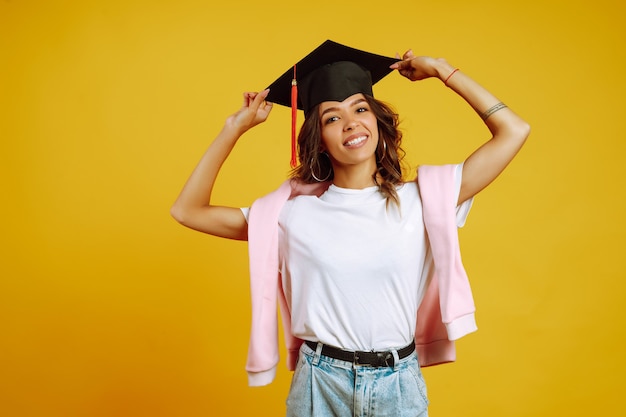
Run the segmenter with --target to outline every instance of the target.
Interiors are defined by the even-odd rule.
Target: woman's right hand
[[[219,206],[212,203],[211,196],[213,187],[220,168],[232,150],[240,136],[249,129],[266,120],[272,108],[272,103],[265,101],[270,90],[265,90],[259,93],[249,92],[243,94],[244,99],[242,107],[235,113],[227,118],[224,127],[211,144],[192,173],[171,209],[172,216],[180,223],[190,228],[216,236],[241,240],[247,240],[247,222],[240,208]]]
[[[237,112],[227,118],[226,122],[226,126],[235,129],[238,133],[240,135],[255,126],[263,122],[267,119],[272,108],[273,104],[265,100],[265,99],[269,93],[269,89],[267,89],[258,93],[254,92],[245,92],[243,95],[243,105]]]

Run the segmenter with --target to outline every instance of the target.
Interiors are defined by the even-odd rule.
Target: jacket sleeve
[[[294,369],[298,350],[302,341],[291,334],[291,317],[281,284],[279,268],[279,256],[278,219],[285,202],[290,198],[302,194],[319,195],[328,187],[329,183],[304,184],[294,180],[287,180],[275,191],[256,200],[250,208],[248,219],[248,246],[250,270],[252,317],[251,329],[246,369],[248,373],[249,386],[267,385],[274,380],[279,359],[277,306],[280,305],[284,333],[288,351],[287,366],[290,371]]]
[[[277,364],[279,360],[277,307],[278,265],[278,218],[280,210],[290,193],[290,183],[285,182],[275,191],[255,201],[250,208],[248,227],[248,250],[249,254],[252,319],[247,361],[246,366],[250,386],[266,385],[272,382],[275,377]]]
[[[474,316],[475,308],[468,278],[462,263],[458,238],[456,216],[455,165],[445,165],[443,166],[423,166],[419,168],[418,181],[423,207],[423,216],[434,264],[430,283],[418,313],[418,325],[416,331],[416,341],[426,347],[431,346],[435,349],[426,349],[424,361],[430,357],[431,364],[453,361],[455,357],[454,347],[449,343],[477,329]]]

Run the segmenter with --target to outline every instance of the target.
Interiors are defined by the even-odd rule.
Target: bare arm
[[[461,188],[459,198],[460,203],[472,197],[492,182],[504,169],[508,165],[524,144],[530,132],[530,126],[509,108],[501,105],[499,100],[488,91],[461,71],[457,70],[443,59],[437,59],[429,57],[415,57],[410,50],[403,56],[403,60],[391,66],[399,71],[402,75],[413,81],[433,77],[437,77],[466,101],[476,112],[482,116],[492,136],[489,140],[473,152],[464,162]]]
[[[211,196],[214,184],[220,169],[234,147],[238,139],[249,129],[266,120],[273,105],[265,100],[269,90],[259,93],[244,93],[244,102],[239,111],[229,117],[221,131],[211,144],[190,176],[171,209],[171,214],[180,224],[199,231],[221,237],[240,240],[247,240],[247,223],[240,209],[233,207],[218,206],[211,203]]]

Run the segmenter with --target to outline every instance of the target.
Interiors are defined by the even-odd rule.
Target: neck
[[[374,160],[373,164],[362,164],[351,166],[333,166],[334,173],[333,184],[341,188],[354,189],[362,189],[377,185],[373,178],[373,175],[376,170],[376,164]]]

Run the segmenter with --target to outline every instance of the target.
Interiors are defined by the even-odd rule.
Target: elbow
[[[185,225],[186,212],[179,204],[175,203],[170,209],[170,215],[179,223],[183,225]]]
[[[511,131],[511,136],[517,139],[517,142],[519,142],[520,146],[523,145],[530,134],[531,130],[530,124],[524,120],[520,119],[513,127]]]
[[[523,146],[530,134],[531,130],[530,124],[524,121],[523,126],[519,129],[521,130],[520,134],[521,138],[521,145]]]
[[[526,140],[530,134],[531,130],[531,127],[529,123],[525,121],[523,121],[520,130],[522,131],[521,135],[522,133],[523,140]]]

